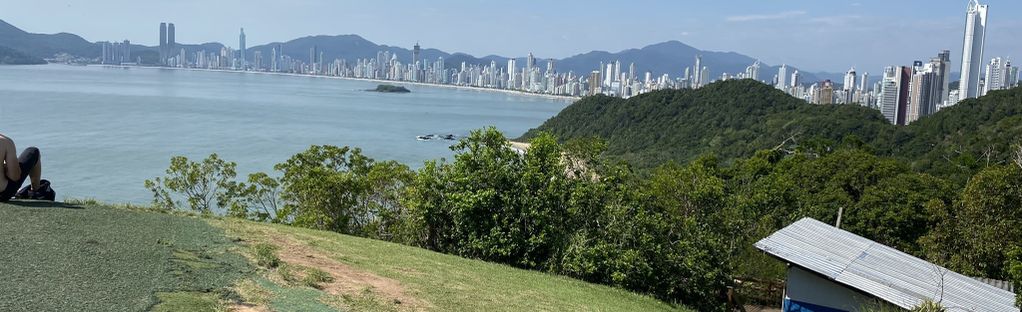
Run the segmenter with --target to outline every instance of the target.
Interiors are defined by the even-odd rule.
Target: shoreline
[[[196,68],[163,67],[157,66],[126,65],[92,64],[88,66],[96,66],[108,68],[131,68],[154,69],[164,69],[194,71],[205,72],[216,72],[242,74],[251,74],[314,78],[332,79],[390,84],[412,86],[445,88],[459,90],[490,92],[505,93],[503,94],[526,96],[573,102],[583,98],[572,96],[558,95],[535,93],[523,91],[469,86],[415,82],[378,79],[360,78],[304,74],[275,72],[251,71]]]

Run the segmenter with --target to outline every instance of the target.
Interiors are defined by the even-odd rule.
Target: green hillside
[[[697,90],[665,90],[624,99],[601,96],[584,98],[570,106],[541,126],[526,133],[522,139],[529,140],[545,130],[565,140],[578,138],[597,137],[607,140],[609,156],[626,160],[641,168],[651,168],[672,160],[683,164],[705,154],[713,154],[726,162],[751,156],[758,150],[779,147],[793,149],[831,149],[843,143],[864,143],[876,149],[879,155],[895,157],[910,162],[914,168],[928,172],[966,177],[978,170],[980,160],[1003,164],[1009,157],[1008,149],[1022,134],[1022,89],[994,92],[980,99],[970,100],[904,127],[891,126],[878,111],[854,105],[812,105],[767,85],[749,80],[733,80],[714,83]]]
[[[0,311],[183,311],[395,311],[416,310],[455,311],[590,310],[621,311],[671,311],[684,309],[618,289],[581,282],[573,279],[446,255],[408,246],[314,230],[231,219],[209,218],[98,206],[93,203],[74,205],[25,202],[0,205],[0,277]],[[279,260],[275,269],[258,265],[262,257],[255,246],[268,246]]]
[[[34,57],[13,49],[6,47],[0,45],[0,65],[31,65],[46,64],[46,61],[40,58]]]
[[[856,106],[829,106],[809,105],[774,88],[751,80],[734,80],[714,83],[700,89],[664,90],[625,99],[602,96],[588,97],[576,102],[537,128],[526,133],[523,138],[530,139],[544,131],[549,132],[564,140],[597,136],[608,141],[608,154],[622,158],[642,167],[653,167],[670,160],[684,163],[704,154],[713,153],[725,160],[748,157],[758,150],[772,148],[793,137],[802,142],[811,138],[841,139],[846,134],[855,133],[868,138],[878,137],[890,127],[879,112]]]

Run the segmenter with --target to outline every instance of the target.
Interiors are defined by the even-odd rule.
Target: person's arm
[[[1,153],[4,164],[4,171],[9,181],[16,181],[20,178],[21,170],[19,162],[16,155],[16,148],[13,140],[2,135],[0,135],[0,155]]]

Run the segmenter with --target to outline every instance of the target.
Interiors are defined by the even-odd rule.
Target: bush
[[[1015,286],[1017,294],[1016,305],[1022,309],[1022,246],[1013,249],[1008,255],[1009,259],[1006,264],[1007,265],[1010,279]]]
[[[939,303],[933,301],[927,300],[920,305],[909,311],[914,312],[946,312],[947,310]]]
[[[231,191],[237,187],[233,180],[236,175],[236,163],[222,160],[214,153],[201,162],[193,162],[183,156],[172,157],[170,166],[166,171],[167,176],[144,181],[145,187],[154,193],[153,206],[164,209],[176,209],[182,205],[180,199],[184,200],[192,210],[204,213],[210,213],[215,207],[226,208],[231,206],[234,199]]]
[[[264,243],[259,243],[253,247],[254,253],[256,260],[257,265],[262,267],[269,268],[275,268],[279,266],[281,262],[276,253],[278,248],[272,245]]]
[[[311,148],[290,158],[287,162],[276,165],[275,169],[282,172],[284,176],[280,180],[283,191],[281,195],[284,205],[277,219],[300,226],[366,237],[387,239],[404,211],[398,198],[405,186],[413,180],[413,173],[405,166],[393,161],[377,162],[361,153],[360,149],[355,148],[328,146],[312,146]]]

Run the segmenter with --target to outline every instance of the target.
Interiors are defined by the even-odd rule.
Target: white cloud
[[[731,22],[746,22],[753,21],[772,20],[776,20],[792,18],[806,15],[808,13],[805,11],[787,11],[773,14],[739,15],[741,16],[730,16],[726,18],[726,21]]]

